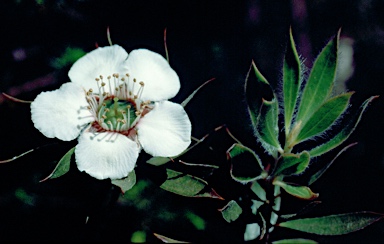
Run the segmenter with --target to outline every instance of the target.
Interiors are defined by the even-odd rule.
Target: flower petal
[[[95,79],[100,77],[101,74],[104,78],[104,81],[107,85],[104,87],[106,92],[110,92],[107,76],[111,76],[115,73],[120,73],[118,74],[123,75],[127,73],[126,65],[124,64],[128,56],[128,54],[122,47],[117,45],[112,45],[114,46],[100,47],[90,52],[75,62],[69,71],[68,75],[71,81],[83,87],[87,90],[91,89],[95,92],[98,92],[99,86]]]
[[[131,79],[135,78],[138,82],[143,81],[145,85],[141,98],[143,100],[160,101],[169,99],[175,96],[178,92],[180,88],[180,83],[179,78],[175,71],[170,66],[166,59],[159,54],[146,49],[135,49],[128,55],[127,65]],[[134,93],[137,94],[138,85],[137,84]]]
[[[144,116],[138,123],[136,127],[138,131],[138,139],[144,150],[148,153],[154,156],[170,157],[178,155],[186,149],[191,144],[191,123],[185,111],[181,105],[167,101],[155,103],[154,109]]]
[[[31,104],[31,117],[35,127],[48,138],[57,138],[64,141],[69,141],[75,139],[83,128],[83,127],[95,119],[87,108],[88,103],[85,98],[85,91],[79,86],[72,83],[64,83],[59,89],[52,91],[40,93]]]
[[[77,166],[80,171],[84,171],[93,177],[100,180],[109,178],[112,179],[120,179],[126,177],[134,168],[139,154],[140,148],[138,144],[127,137],[121,134],[113,132],[103,132],[101,133],[83,132],[79,138],[79,142],[75,150],[75,155]]]

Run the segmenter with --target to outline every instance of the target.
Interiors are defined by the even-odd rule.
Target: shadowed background
[[[86,1],[15,0],[2,3],[0,10],[1,37],[0,54],[0,91],[25,100],[32,100],[42,91],[57,89],[63,83],[69,81],[67,72],[75,59],[98,46],[109,46],[106,33],[109,26],[113,43],[123,46],[128,52],[136,48],[147,48],[165,56],[163,36],[166,27],[170,63],[181,79],[181,91],[172,101],[180,103],[195,89],[208,79],[217,78],[200,91],[186,108],[193,125],[193,136],[199,138],[225,123],[233,134],[247,146],[260,148],[252,136],[252,130],[247,116],[243,93],[244,80],[252,59],[278,92],[283,56],[288,38],[288,29],[292,27],[298,51],[307,67],[311,67],[313,60],[330,38],[341,28],[341,60],[336,94],[344,89],[356,91],[352,99],[351,111],[358,108],[365,99],[373,95],[382,95],[384,71],[384,2],[379,0],[257,1],[170,1]],[[204,153],[204,148],[188,156],[188,160],[218,164],[221,169],[206,178],[225,200],[185,198],[161,190],[158,186],[164,179],[164,168],[145,165],[146,155],[142,155],[138,163],[138,184],[122,199],[117,189],[111,187],[108,181],[98,181],[78,172],[73,164],[70,173],[60,178],[42,183],[38,182],[50,173],[61,156],[77,143],[46,138],[35,129],[30,119],[29,105],[11,102],[0,96],[0,159],[7,159],[33,148],[40,148],[34,152],[9,164],[0,164],[0,241],[53,241],[159,241],[152,236],[153,232],[186,241],[238,241],[243,239],[244,224],[251,221],[244,216],[232,224],[225,223],[217,209],[222,208],[229,200],[238,198],[242,193],[242,186],[231,181],[228,172],[228,164],[225,160],[225,150],[231,145],[224,132],[210,133],[215,154]],[[360,143],[342,155],[320,180],[313,185],[312,190],[319,193],[322,203],[307,216],[316,216],[366,210],[384,213],[384,156],[382,151],[384,98],[380,97],[372,103],[357,129],[348,141]],[[323,242],[384,242],[384,224],[380,222],[362,231],[339,237],[316,237],[276,228],[272,241],[281,237],[308,237]],[[303,203],[286,196],[281,203],[286,214],[299,210]],[[332,152],[326,160],[331,160],[336,152]]]

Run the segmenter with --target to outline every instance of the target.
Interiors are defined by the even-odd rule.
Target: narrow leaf
[[[176,194],[188,197],[202,197],[217,198],[223,200],[223,198],[219,195],[211,188],[208,187],[208,183],[200,178],[179,172],[170,169],[166,169],[167,173],[167,179],[160,187],[163,189]]]
[[[298,186],[290,184],[277,180],[276,179],[273,183],[273,184],[281,187],[288,193],[298,198],[306,200],[311,200],[316,198],[320,195],[311,191],[311,189],[305,186]]]
[[[263,167],[259,158],[251,149],[235,142],[227,151],[227,158],[231,160],[231,166],[230,173],[233,179],[244,184],[258,179],[262,179],[264,176],[263,172]]]
[[[236,220],[240,216],[242,212],[242,209],[235,200],[231,200],[228,204],[221,209],[218,210],[222,213],[223,218],[229,223]]]
[[[275,241],[272,242],[272,244],[316,244],[317,242],[312,240],[299,238],[297,239],[287,239]]]
[[[276,152],[278,151],[282,152],[283,151],[278,140],[279,131],[278,124],[278,104],[275,98],[271,100],[273,101],[269,101],[262,99],[263,101],[258,118],[256,130],[257,130],[257,134],[258,139],[262,142],[263,147],[273,156],[277,156]]]
[[[379,97],[380,96],[373,96],[368,99],[361,105],[359,110],[355,115],[343,128],[338,134],[331,139],[325,143],[309,151],[309,152],[312,158],[313,157],[319,156],[335,148],[341,144],[349,138],[349,137],[353,132],[359,123],[361,119],[363,114],[366,110],[369,104],[375,99]]]
[[[334,215],[327,216],[314,218],[309,218],[292,220],[280,223],[279,226],[288,228],[304,232],[320,235],[341,235],[356,231],[364,228],[373,223],[382,219],[384,215],[372,212],[358,212],[356,213],[350,213]]]
[[[259,181],[254,181],[252,184],[251,189],[257,196],[260,200],[265,201],[267,200],[266,193],[265,189],[261,187],[261,185],[257,182]]]
[[[279,176],[277,175],[289,176],[293,175],[297,175],[303,172],[308,167],[310,160],[310,156],[308,152],[306,151],[301,152],[303,153],[298,154],[286,153],[288,154],[283,154],[281,158],[278,162],[278,164],[275,172],[274,175]]]
[[[189,243],[189,242],[174,240],[176,239],[172,239],[168,237],[155,233],[153,233],[155,236],[156,237],[160,240],[165,243]]]
[[[247,75],[245,82],[245,91],[246,99],[248,106],[247,108],[254,128],[254,132],[257,133],[256,129],[257,119],[261,105],[262,105],[262,99],[268,100],[272,100],[274,97],[273,92],[268,82],[264,76],[260,72],[253,61]]]
[[[12,101],[22,103],[32,103],[32,101],[28,101],[19,99],[9,95],[5,93],[2,93],[6,98]]]
[[[128,176],[122,179],[118,179],[110,181],[113,183],[111,184],[113,184],[119,187],[120,187],[121,191],[123,194],[127,191],[129,190],[135,185],[136,181],[136,175],[134,170],[128,174]]]
[[[310,118],[303,126],[296,139],[296,144],[307,139],[320,134],[332,126],[333,124],[340,116],[346,109],[349,103],[350,98],[353,93],[354,92],[350,92],[331,98],[321,106],[319,108]]]
[[[284,219],[288,219],[304,214],[308,212],[322,202],[320,201],[312,201],[308,205],[304,206],[301,210],[300,209],[297,213],[289,214],[280,215],[280,217]]]
[[[301,65],[299,57],[296,49],[295,44],[292,33],[292,28],[290,28],[289,37],[290,41],[285,55],[283,67],[283,86],[284,108],[284,112],[285,132],[287,136],[291,128],[292,119],[295,109],[298,93],[300,87],[301,77]]]
[[[195,95],[199,90],[212,81],[216,79],[214,78],[211,79],[205,82],[192,92],[181,104],[181,106],[185,107]]]
[[[335,158],[326,165],[321,169],[313,175],[312,176],[309,181],[308,185],[310,185],[312,184],[320,178],[325,172],[333,163],[342,153],[351,147],[357,144],[358,143],[353,143],[343,148],[335,157]]]
[[[300,121],[301,120],[303,124],[309,119],[313,112],[317,110],[323,103],[328,97],[332,89],[333,83],[335,78],[337,63],[337,56],[340,33],[340,29],[338,34],[325,46],[319,55],[316,59],[311,70],[307,83],[304,88],[297,114],[296,121]]]
[[[109,25],[107,28],[107,39],[110,46],[113,46],[112,40],[111,39]]]
[[[51,174],[39,182],[43,182],[49,179],[52,179],[57,178],[65,174],[69,171],[70,167],[71,158],[75,150],[75,147],[74,147],[68,151],[60,160]]]

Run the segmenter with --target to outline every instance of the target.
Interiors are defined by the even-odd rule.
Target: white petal
[[[31,104],[31,117],[35,127],[48,138],[53,138],[55,137],[61,140],[68,141],[75,139],[79,134],[82,128],[89,123],[94,120],[94,119],[89,110],[86,108],[88,104],[85,98],[85,91],[79,86],[72,83],[65,83],[57,90],[46,92],[41,92]]]
[[[144,150],[148,153],[154,156],[170,157],[178,155],[186,149],[190,145],[191,139],[191,123],[185,111],[181,105],[167,101],[166,101],[156,103],[154,109],[144,116],[138,123],[136,127],[138,131],[138,139]]]
[[[129,53],[127,63],[131,81],[134,77],[138,82],[143,81],[145,85],[141,98],[143,100],[160,101],[169,99],[175,96],[178,92],[180,88],[180,83],[179,78],[175,71],[170,66],[166,59],[159,54],[145,49],[136,49]],[[137,84],[134,92],[136,95],[138,86]]]
[[[128,56],[128,54],[122,47],[117,45],[112,45],[114,46],[100,47],[90,52],[75,62],[69,71],[68,75],[72,82],[80,85],[86,89],[86,90],[93,89],[94,92],[98,92],[99,87],[97,81],[96,83],[95,78],[99,78],[101,74],[105,80],[103,81],[108,84],[105,86],[106,92],[110,92],[109,87],[107,76],[111,76],[115,73],[120,73],[118,74],[123,75],[127,73],[127,69],[125,64],[124,64]]]
[[[138,144],[122,134],[111,132],[96,133],[88,132],[83,132],[79,138],[79,142],[75,150],[75,155],[77,166],[80,171],[84,171],[93,177],[99,179],[120,179],[126,177],[134,168],[140,149]]]

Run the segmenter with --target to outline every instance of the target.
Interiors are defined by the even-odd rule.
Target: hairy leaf
[[[160,187],[163,189],[176,194],[188,197],[202,197],[217,198],[223,200],[223,198],[215,192],[212,188],[208,187],[208,183],[200,178],[179,172],[170,169],[166,169],[167,173],[167,179]]]
[[[311,70],[310,75],[303,91],[301,98],[300,104],[296,118],[296,121],[302,121],[303,124],[310,118],[314,111],[318,109],[328,97],[332,89],[336,71],[337,62],[338,42],[339,44],[340,30],[337,35],[325,46],[319,55],[316,59]]]
[[[320,195],[316,193],[313,193],[309,187],[303,186],[299,186],[286,183],[282,181],[276,180],[272,183],[275,185],[279,186],[284,189],[287,193],[291,194],[291,195],[301,199],[307,200],[311,200],[316,198]]]
[[[331,139],[325,143],[309,151],[309,152],[312,158],[313,157],[319,156],[335,148],[341,144],[349,138],[349,137],[353,132],[360,121],[364,112],[365,112],[369,104],[375,99],[379,97],[380,96],[373,96],[368,99],[361,105],[359,110],[355,115],[343,128],[338,134]]]
[[[284,60],[283,69],[283,87],[284,109],[285,133],[287,136],[291,128],[292,119],[295,109],[297,99],[300,86],[301,78],[301,65],[299,57],[296,49],[295,44],[292,33],[292,29],[290,27],[289,36],[290,41],[287,48]]]
[[[306,151],[301,152],[303,153],[297,154],[291,154],[293,153],[283,154],[282,156],[278,163],[276,170],[274,174],[275,176],[282,175],[287,176],[296,175],[302,173],[308,167],[310,160],[310,156],[308,152]]]
[[[359,212],[355,213],[350,213],[334,215],[327,216],[314,218],[308,218],[292,220],[280,223],[279,226],[288,228],[304,232],[320,235],[340,235],[345,234],[356,231],[362,229],[375,222],[382,219],[384,215],[372,212]]]
[[[238,143],[234,143],[227,151],[227,158],[231,160],[231,166],[230,173],[233,179],[244,184],[264,177],[263,171],[263,167],[259,158],[251,149]]]
[[[236,201],[232,200],[229,203],[221,209],[218,210],[222,213],[223,218],[229,223],[236,220],[241,215],[242,211],[242,209]]]
[[[301,126],[303,126],[296,139],[296,144],[307,139],[320,134],[332,126],[333,124],[340,116],[346,109],[349,103],[350,98],[353,92],[349,92],[332,98],[327,101],[321,106],[313,114],[306,123]]]
[[[310,185],[312,184],[322,176],[325,172],[333,163],[342,153],[351,147],[357,144],[358,143],[353,143],[345,147],[336,155],[334,159],[327,164],[321,169],[313,175],[311,177],[309,181],[308,185]]]
[[[273,101],[268,101],[263,99],[263,101],[258,118],[257,123],[257,135],[263,146],[271,155],[275,157],[277,156],[276,151],[283,151],[278,140],[279,131],[278,124],[278,115],[279,113],[278,108],[278,104],[275,98],[271,100]]]
[[[72,156],[75,150],[75,147],[74,147],[68,151],[60,160],[51,174],[39,182],[47,181],[45,180],[57,178],[65,174],[69,171],[70,167],[71,156]]]

